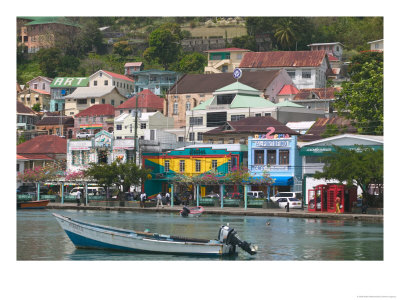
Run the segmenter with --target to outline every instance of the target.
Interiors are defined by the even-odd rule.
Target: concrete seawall
[[[225,208],[215,207],[204,207],[204,214],[230,215],[245,216],[257,216],[280,217],[300,218],[321,219],[344,220],[364,221],[375,222],[383,222],[385,216],[381,215],[361,214],[345,213],[341,214],[327,213],[309,212],[305,210],[295,209],[291,209],[289,213],[282,209],[273,209],[251,208],[223,207]],[[148,207],[144,208],[136,207],[130,207],[114,206],[110,207],[106,206],[83,206],[85,205],[78,206],[75,204],[69,204],[51,203],[46,207],[49,209],[67,209],[90,210],[121,211],[152,212],[179,213],[183,206],[176,206],[172,207],[168,206],[164,206],[164,208]]]

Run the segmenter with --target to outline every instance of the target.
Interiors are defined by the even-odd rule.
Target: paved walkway
[[[307,210],[295,209],[291,209],[289,213],[282,209],[272,209],[254,208],[226,207],[222,208],[218,207],[204,207],[204,211],[203,214],[236,215],[261,216],[289,217],[298,218],[338,219],[343,220],[356,220],[378,222],[383,222],[384,218],[383,215],[359,214],[346,213],[340,214],[330,213],[308,212]],[[172,207],[168,206],[164,206],[164,208],[148,207],[144,208],[136,207],[108,206],[94,206],[92,205],[88,206],[72,204],[50,203],[46,208],[53,209],[75,209],[98,210],[123,211],[155,212],[174,212],[179,213],[183,206],[179,205],[175,205]]]

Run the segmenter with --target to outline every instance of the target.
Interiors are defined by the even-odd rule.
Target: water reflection
[[[204,215],[199,218],[182,218],[176,213],[148,213],[126,212],[82,211],[71,210],[45,211],[17,211],[17,260],[212,260],[216,261],[223,260],[383,260],[383,224],[356,222],[340,220],[329,220],[269,217]],[[140,231],[149,230],[153,232],[183,236],[211,239],[217,238],[219,226],[228,223],[236,230],[242,239],[258,245],[260,250],[256,256],[251,256],[241,250],[237,257],[215,258],[203,257],[120,252],[84,249],[76,249],[50,213],[55,212],[90,222]]]

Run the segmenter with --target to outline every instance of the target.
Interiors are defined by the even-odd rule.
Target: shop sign
[[[94,141],[94,147],[99,148],[111,148],[111,138],[105,135],[101,135],[97,137],[96,137]]]
[[[290,141],[286,140],[262,140],[258,141],[254,141],[255,147],[290,147]]]
[[[322,156],[327,154],[328,153],[332,152],[336,152],[335,148],[332,146],[306,146],[302,148],[301,147],[299,154],[302,156]],[[340,148],[351,150],[358,152],[362,152],[364,148],[370,148],[374,150],[384,149],[383,148],[383,147],[379,145],[374,145],[362,147],[358,145],[352,145],[348,146],[340,146]]]
[[[198,155],[206,155],[206,153],[205,149],[190,149],[189,153],[191,153],[189,154],[195,156]]]
[[[53,81],[50,86],[51,88],[64,87],[84,87],[88,86],[89,78],[87,77],[56,77]]]
[[[276,130],[274,127],[268,127],[267,129],[267,133],[265,134],[257,134],[253,137],[256,139],[275,139],[290,138],[290,135],[288,134],[274,134]]]
[[[274,166],[262,165],[254,165],[250,167],[250,168],[252,172],[261,172],[268,171],[266,172],[277,171],[288,171],[289,169],[289,167],[287,166],[282,166],[278,165]]]

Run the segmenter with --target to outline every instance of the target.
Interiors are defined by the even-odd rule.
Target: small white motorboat
[[[241,241],[234,229],[224,225],[220,227],[218,235],[218,240],[211,240],[195,238],[191,238],[153,233],[136,231],[89,223],[73,219],[68,217],[53,213],[53,214],[70,239],[77,248],[95,248],[126,251],[149,252],[174,254],[197,255],[233,255],[237,253],[236,245],[252,255],[257,254],[257,247],[245,241]]]
[[[201,206],[191,207],[187,207],[185,205],[181,211],[180,210],[180,215],[183,217],[200,217],[204,210],[205,209]]]

